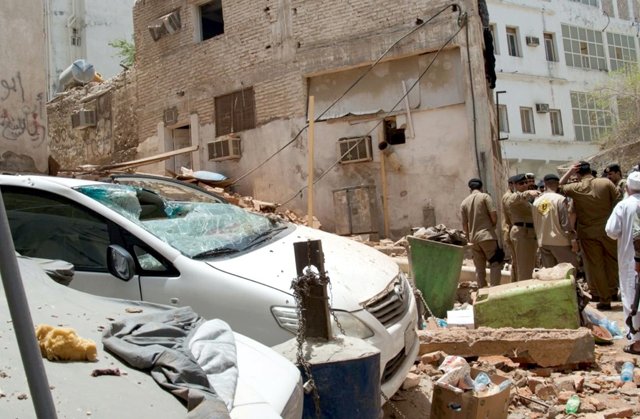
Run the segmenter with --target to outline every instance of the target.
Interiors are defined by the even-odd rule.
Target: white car
[[[126,185],[57,177],[0,175],[0,183],[16,250],[26,256],[64,260],[74,264],[76,271],[71,287],[98,295],[147,301],[178,306],[188,305],[205,317],[224,319],[237,331],[270,346],[276,345],[292,338],[297,328],[296,306],[291,288],[296,271],[293,243],[321,239],[325,258],[325,268],[331,281],[330,304],[347,335],[364,339],[381,351],[381,383],[383,392],[390,397],[400,387],[417,355],[419,343],[416,337],[417,310],[410,283],[392,259],[371,247],[336,235],[254,214],[218,199],[189,198],[187,193],[180,201],[171,200],[159,186],[152,190]],[[108,271],[106,261],[107,249],[114,246],[133,258],[136,273],[131,277]]]
[[[148,372],[139,371],[122,363],[120,359],[105,351],[101,343],[103,328],[108,328],[110,321],[118,321],[134,316],[158,313],[172,308],[149,303],[105,298],[91,295],[68,288],[51,280],[35,261],[19,257],[18,262],[34,325],[43,323],[74,328],[80,336],[97,342],[98,362],[59,362],[43,361],[55,408],[60,418],[117,418],[121,419],[182,418],[187,417],[187,410],[181,401],[159,386]],[[302,416],[303,394],[300,373],[294,365],[275,351],[245,336],[234,333],[238,373],[230,416],[235,419],[274,418],[298,419]],[[23,399],[22,394],[30,394],[13,325],[3,287],[0,287],[0,334],[2,341],[0,348],[0,418],[36,418],[32,398]],[[116,369],[124,372],[119,376],[92,377],[93,369]],[[128,310],[142,313],[128,314]]]

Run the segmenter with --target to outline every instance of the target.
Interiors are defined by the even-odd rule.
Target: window
[[[637,57],[634,37],[621,34],[607,33],[607,40],[609,56],[610,69],[614,71],[621,69],[629,65],[637,65]]]
[[[629,7],[628,0],[619,0],[617,1],[618,9],[618,18],[626,20],[630,20],[630,12]]]
[[[508,119],[507,106],[505,105],[498,105],[498,113],[499,131],[505,133],[509,133],[509,124]]]
[[[497,33],[497,28],[496,24],[490,24],[489,28],[492,35],[493,41],[494,53],[495,55],[499,55],[499,49]]]
[[[567,65],[572,67],[607,70],[602,33],[598,31],[562,24],[562,32],[565,55]]]
[[[535,129],[533,115],[533,109],[528,107],[520,107],[520,111],[522,130],[523,133],[533,134],[535,133]]]
[[[215,112],[216,136],[220,136],[245,130],[255,128],[256,124],[255,111],[255,103],[253,86],[245,89],[221,96],[215,98]]]
[[[224,33],[224,26],[222,6],[222,0],[215,0],[206,3],[199,6],[200,25],[201,33],[201,40],[203,41],[215,37]]]
[[[556,62],[558,61],[555,43],[555,39],[554,34],[550,33],[544,33],[544,44],[545,48],[546,60],[552,62]]]
[[[597,102],[593,96],[587,93],[581,92],[571,92],[571,98],[573,121],[576,134],[576,141],[582,141],[589,142],[597,140],[602,134],[606,133],[608,129],[612,124],[612,116],[609,108]]]
[[[571,0],[569,1],[580,3],[591,6],[598,7],[598,0]]]
[[[506,27],[508,55],[518,57],[522,55],[520,55],[520,49],[517,28],[513,27]]]
[[[340,138],[338,141],[338,150],[341,163],[352,163],[368,161],[372,161],[371,140],[371,136],[360,137]]]
[[[384,123],[384,137],[386,142],[391,145],[406,144],[405,129],[403,128],[398,128],[397,125],[396,119],[393,115],[392,117],[385,118]]]
[[[549,113],[552,135],[556,135],[559,136],[563,135],[563,128],[561,115],[561,111],[556,109],[550,109]]]
[[[71,43],[71,45],[76,46],[81,46],[81,38],[79,34],[79,32],[77,28],[72,28]]]
[[[110,241],[107,222],[101,217],[64,198],[41,191],[36,196],[33,191],[15,187],[3,187],[2,192],[16,251],[25,256],[49,259],[60,259],[73,264],[77,271],[88,271],[107,272],[106,254]]]

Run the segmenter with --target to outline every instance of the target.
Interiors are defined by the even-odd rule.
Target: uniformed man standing
[[[533,221],[539,248],[541,253],[543,267],[549,268],[563,262],[570,263],[577,268],[578,264],[576,255],[572,250],[572,245],[571,241],[574,237],[575,233],[569,217],[568,198],[557,193],[559,185],[559,177],[554,174],[547,174],[544,178],[545,192],[533,202]]]
[[[490,286],[500,285],[502,262],[502,258],[498,253],[499,248],[495,229],[497,222],[497,212],[492,198],[486,193],[482,192],[483,182],[475,177],[468,182],[468,186],[471,191],[470,195],[461,202],[461,211],[463,230],[466,234],[472,250],[473,260],[475,266],[477,283],[480,288],[487,286],[486,279],[486,271],[487,261],[490,265]]]
[[[537,190],[532,190],[528,189],[530,183],[525,174],[518,174],[514,178],[515,191],[506,199],[506,207],[509,212],[512,223],[512,227],[510,231],[510,236],[515,252],[515,258],[517,262],[517,276],[518,280],[526,280],[532,278],[535,262],[537,244],[533,222],[532,213],[532,200],[541,193]]]
[[[592,295],[599,297],[598,309],[606,310],[611,308],[611,301],[617,295],[618,275],[618,267],[616,242],[606,235],[605,228],[606,223],[619,197],[618,191],[612,182],[603,178],[594,178],[591,173],[590,163],[586,162],[575,163],[562,177],[560,181],[561,188],[560,192],[573,199],[577,222],[577,236],[582,250],[587,279]],[[574,174],[578,176],[579,182],[567,184],[568,179]]]
[[[515,175],[508,178],[508,189],[502,197],[501,201],[502,215],[502,231],[503,245],[508,249],[511,260],[511,282],[515,282],[518,280],[517,273],[517,262],[515,256],[515,250],[511,241],[510,232],[512,225],[511,217],[508,209],[506,205],[507,200],[514,191],[515,189],[514,183]]]
[[[621,200],[625,197],[627,193],[626,188],[626,181],[623,177],[621,169],[619,165],[614,163],[607,166],[604,170],[604,175],[615,185],[618,190],[619,196],[619,200]]]

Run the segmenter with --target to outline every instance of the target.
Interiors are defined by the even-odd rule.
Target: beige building
[[[259,4],[250,0],[224,1],[165,0],[136,2],[133,13],[136,53],[135,74],[123,88],[137,97],[128,125],[138,130],[138,158],[196,145],[196,153],[177,156],[144,170],[165,174],[180,171],[180,167],[217,172],[236,180],[234,187],[239,193],[282,204],[302,215],[307,212],[309,172],[314,174],[314,212],[325,229],[343,234],[374,233],[395,238],[407,234],[412,227],[440,223],[459,228],[459,203],[466,195],[468,178],[481,176],[495,197],[502,185],[502,168],[491,96],[485,79],[481,25],[476,1],[460,1],[460,10],[443,1],[412,1],[388,2],[327,0],[323,2],[288,0]],[[313,169],[309,170],[309,130],[306,130],[309,97],[315,97]],[[104,132],[99,115],[94,127],[83,130],[83,138],[96,138],[95,133]],[[90,108],[96,97],[67,108]],[[113,127],[120,125],[113,109]]]
[[[46,172],[48,154],[46,136],[46,53],[43,26],[44,7],[42,1],[27,2],[15,0],[3,1],[0,19],[0,54],[3,58],[0,62],[0,171]]]

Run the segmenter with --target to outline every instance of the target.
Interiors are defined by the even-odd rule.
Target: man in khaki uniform
[[[466,234],[473,253],[473,260],[476,270],[476,279],[480,288],[487,286],[486,279],[486,264],[490,262],[490,286],[500,285],[502,262],[502,257],[496,254],[498,250],[498,244],[496,232],[497,214],[493,200],[489,195],[481,191],[483,185],[481,180],[474,178],[469,181],[468,185],[471,191],[470,195],[461,202],[461,212],[463,229]]]
[[[506,205],[507,198],[514,192],[514,181],[515,175],[508,178],[508,189],[502,197],[501,201],[502,215],[502,235],[504,246],[509,250],[509,254],[511,261],[511,281],[514,282],[518,281],[517,274],[517,262],[515,256],[515,251],[510,236],[510,231],[512,224],[510,214]]]
[[[528,190],[529,182],[525,174],[519,174],[514,177],[515,191],[506,199],[506,205],[513,225],[510,231],[510,237],[514,247],[517,264],[517,276],[518,280],[526,280],[532,278],[535,262],[537,244],[533,222],[531,201],[541,193],[537,190]]]
[[[607,179],[592,177],[590,166],[588,162],[580,162],[575,164],[562,177],[560,181],[561,188],[560,192],[573,199],[574,206],[577,218],[577,236],[582,250],[587,279],[591,292],[599,298],[598,309],[606,310],[611,308],[611,300],[617,295],[618,275],[617,248],[616,242],[607,236],[605,230],[606,223],[619,197],[618,191],[613,183]],[[578,175],[579,182],[567,184],[568,179],[574,174]]]
[[[623,177],[622,172],[620,166],[616,163],[607,166],[604,170],[604,175],[615,185],[618,190],[619,196],[619,201],[623,199],[627,195],[626,186],[626,181]]]
[[[569,212],[566,201],[570,198],[561,195],[556,192],[559,186],[559,177],[554,174],[549,174],[544,177],[545,192],[533,202],[533,221],[539,248],[541,253],[543,267],[549,268],[561,263],[570,263],[577,268],[578,263],[576,254],[572,251],[571,242],[575,233],[569,219]]]

